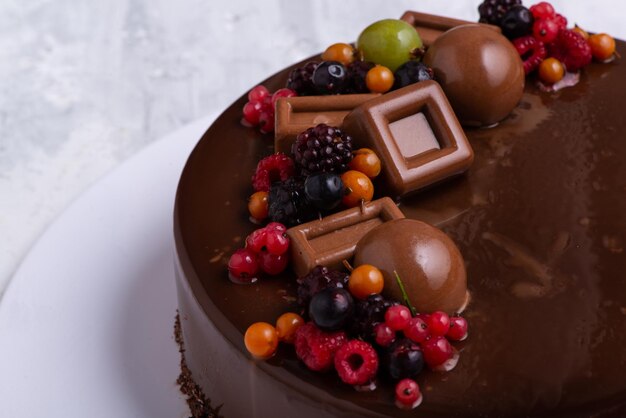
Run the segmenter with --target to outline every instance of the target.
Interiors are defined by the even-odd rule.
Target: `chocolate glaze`
[[[470,337],[458,346],[462,353],[457,367],[450,373],[425,372],[417,379],[424,393],[424,401],[417,411],[401,411],[394,406],[391,386],[382,382],[374,393],[361,393],[340,383],[335,375],[309,372],[298,362],[291,346],[281,346],[276,356],[265,363],[251,360],[245,350],[242,337],[247,326],[256,321],[274,322],[281,313],[294,309],[295,276],[291,275],[261,280],[256,285],[238,286],[228,280],[226,270],[228,256],[256,226],[249,222],[245,202],[251,192],[250,177],[258,160],[272,152],[273,138],[239,125],[245,95],[228,108],[208,130],[191,155],[181,177],[176,201],[175,222],[178,292],[187,363],[197,381],[225,417],[285,416],[490,417],[513,416],[556,417],[575,416],[626,417],[626,279],[626,163],[625,77],[621,62],[609,64],[593,64],[585,69],[579,84],[555,93],[542,93],[529,82],[522,100],[513,113],[495,128],[465,131],[475,152],[475,162],[467,174],[401,201],[401,208],[408,217],[423,220],[440,227],[455,241],[465,260],[472,301],[465,314],[470,324]],[[272,90],[284,85],[289,68],[263,82]],[[626,44],[618,42],[618,53],[626,57]]]

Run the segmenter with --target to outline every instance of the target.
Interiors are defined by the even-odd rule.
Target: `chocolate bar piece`
[[[344,120],[343,129],[352,136],[358,146],[372,148],[381,158],[383,179],[392,196],[403,196],[467,170],[473,161],[473,151],[460,124],[439,84],[430,80],[413,84],[368,101],[351,112]]]
[[[475,24],[477,23],[463,20],[417,12],[411,11],[407,11],[402,15],[401,19],[412,25],[418,32],[425,46],[430,46],[441,34],[454,27],[469,24]],[[500,33],[502,31],[498,26],[487,24],[481,24]]]
[[[298,134],[321,123],[333,126],[340,126],[345,116],[357,106],[371,99],[379,96],[379,94],[348,94],[346,95],[309,96],[282,98],[277,101],[276,110],[275,141],[275,152],[281,152],[289,154],[292,146]]]
[[[380,224],[395,219],[400,219],[405,217],[392,199],[386,197],[366,203],[362,206],[344,210],[321,219],[299,225],[286,230],[291,242],[290,249],[293,269],[298,276],[303,276],[307,274],[315,267],[319,265],[331,268],[337,268],[341,267],[343,260],[350,260],[358,242],[365,234]]]

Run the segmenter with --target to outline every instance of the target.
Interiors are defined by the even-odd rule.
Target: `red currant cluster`
[[[605,33],[590,35],[578,26],[568,29],[568,21],[564,16],[556,12],[553,6],[547,2],[540,2],[527,9],[520,4],[512,5],[506,10],[501,19],[497,22],[505,35],[512,39],[512,43],[524,61],[524,70],[527,75],[536,71],[540,80],[545,84],[551,86],[563,79],[567,72],[574,73],[591,63],[592,58],[602,62],[612,59],[615,53],[615,40]]]
[[[228,265],[229,278],[234,282],[238,284],[247,284],[256,282],[260,272],[270,275],[276,275],[284,271],[288,265],[289,257],[288,253],[290,242],[286,234],[286,227],[279,223],[270,223],[266,227],[256,230],[246,238],[245,247],[237,250],[232,254],[229,260]]]
[[[428,314],[417,314],[413,316],[410,309],[404,305],[392,304],[382,312],[384,316],[373,327],[373,342],[365,341],[363,335],[355,334],[354,323],[358,304],[369,304],[373,300],[382,301],[381,293],[384,287],[384,277],[380,270],[370,265],[360,265],[350,273],[347,284],[327,281],[313,273],[310,279],[316,283],[316,290],[311,296],[305,308],[309,321],[305,323],[301,316],[293,313],[283,314],[293,318],[287,326],[280,326],[280,317],[275,332],[271,331],[273,327],[266,323],[254,323],[246,333],[245,340],[249,353],[258,358],[267,358],[275,352],[279,339],[294,343],[297,356],[310,370],[323,372],[333,368],[344,383],[358,387],[362,390],[375,390],[377,376],[382,373],[398,382],[396,388],[396,403],[403,408],[413,408],[420,404],[422,397],[415,379],[426,363],[431,369],[449,371],[457,364],[459,354],[448,341],[461,341],[468,337],[468,322],[460,316],[449,317],[445,312],[438,311]],[[288,335],[281,339],[279,335]]]
[[[248,94],[248,101],[243,108],[243,116],[242,123],[247,126],[254,127],[258,126],[262,133],[270,133],[274,131],[275,121],[275,105],[277,100],[282,97],[291,97],[296,95],[295,91],[286,88],[282,88],[271,94],[267,88],[262,85],[253,88]]]

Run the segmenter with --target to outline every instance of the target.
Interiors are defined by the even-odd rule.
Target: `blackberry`
[[[283,181],[275,182],[270,186],[269,195],[269,204],[268,211],[269,217],[272,221],[281,223],[289,227],[314,219],[318,216],[317,212],[313,206],[307,200],[304,190],[304,179],[297,177],[293,177]]]
[[[376,65],[372,62],[366,61],[358,61],[358,60],[351,63],[347,68],[347,74],[348,82],[344,92],[355,94],[364,93],[368,93],[370,92],[366,84],[365,78],[368,71]]]
[[[364,300],[358,300],[355,304],[354,315],[352,323],[351,332],[355,337],[359,337],[369,341],[375,341],[374,326],[385,321],[385,313],[388,308],[398,303],[387,299],[379,294],[369,296]]]
[[[348,169],[348,164],[353,159],[352,150],[352,138],[337,127],[332,127],[325,124],[319,124],[316,126],[308,129],[298,135],[295,142],[292,147],[292,153],[302,175],[308,175],[321,172],[325,172],[342,173]]]
[[[312,77],[315,70],[320,63],[313,61],[309,61],[304,66],[296,68],[292,70],[287,81],[286,86],[288,88],[295,91],[299,96],[314,95],[317,93],[312,81]]]
[[[320,291],[330,287],[335,288],[347,288],[349,275],[342,271],[336,270],[332,270],[322,266],[317,266],[309,273],[302,277],[298,278],[297,301],[304,312],[307,312],[309,303],[312,297]]]
[[[393,90],[401,88],[420,81],[431,80],[434,78],[433,70],[420,61],[410,60],[399,67],[394,74],[394,80]]]
[[[521,0],[485,0],[479,5],[478,9],[480,16],[479,22],[483,23],[487,23],[500,26],[500,21],[506,12],[512,7],[516,5],[521,5]]]

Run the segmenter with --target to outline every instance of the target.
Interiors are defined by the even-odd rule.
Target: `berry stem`
[[[352,272],[354,269],[351,264],[350,264],[348,260],[344,259],[343,261],[342,259],[342,263],[346,269],[350,272]]]
[[[416,309],[415,309],[411,303],[402,281],[397,272],[397,271],[394,270],[394,275],[402,293],[405,305],[408,307],[411,312],[411,313],[414,317],[417,313]]]

